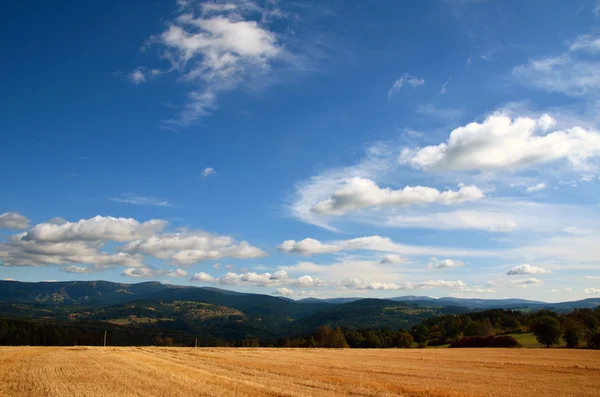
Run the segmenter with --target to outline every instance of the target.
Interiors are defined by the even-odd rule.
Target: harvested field
[[[49,396],[312,396],[542,396],[600,396],[600,351],[557,349],[398,349],[372,350],[276,349],[176,348],[27,347],[0,347],[0,397]]]

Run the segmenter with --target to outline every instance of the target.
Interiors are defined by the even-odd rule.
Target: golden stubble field
[[[600,351],[556,349],[398,349],[372,350],[292,349],[162,348],[61,347],[0,347],[0,396],[14,397],[43,396],[253,396],[527,396],[600,396]]]

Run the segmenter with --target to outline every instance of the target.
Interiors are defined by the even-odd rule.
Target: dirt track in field
[[[0,347],[0,396],[14,397],[43,396],[186,396],[477,396],[600,396],[600,351],[556,349],[411,349],[358,350],[298,349],[136,348],[65,347]]]

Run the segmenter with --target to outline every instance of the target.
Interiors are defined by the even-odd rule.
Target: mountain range
[[[472,310],[495,308],[530,310],[548,309],[565,312],[575,308],[593,308],[600,305],[600,297],[570,302],[550,303],[520,299],[471,299],[447,297],[435,298],[424,296],[401,296],[387,299],[343,298],[322,299],[308,298],[299,300],[267,295],[242,293],[209,287],[178,286],[156,282],[146,282],[135,284],[125,284],[101,281],[39,282],[0,281],[0,311],[3,317],[31,318],[46,320],[70,322],[107,322],[124,326],[174,330],[201,335],[206,338],[242,339],[247,338],[273,339],[311,332],[323,324],[338,325],[349,328],[409,328],[432,316],[463,313]]]

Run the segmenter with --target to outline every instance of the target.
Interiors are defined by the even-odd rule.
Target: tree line
[[[459,347],[463,338],[479,337],[476,343],[497,343],[490,337],[532,331],[542,345],[550,347],[564,341],[567,347],[600,348],[600,307],[593,309],[576,309],[564,315],[547,310],[528,313],[516,310],[493,309],[476,312],[444,315],[427,319],[409,329],[372,328],[364,329],[343,328],[333,325],[323,325],[313,333],[266,340],[250,335],[240,338],[217,338],[207,334],[191,334],[170,329],[162,330],[113,325],[105,322],[89,323],[57,323],[8,318],[0,319],[0,345],[89,345],[103,345],[104,331],[107,330],[107,344],[113,346],[204,346],[251,347],[396,348],[422,347],[454,344]]]

